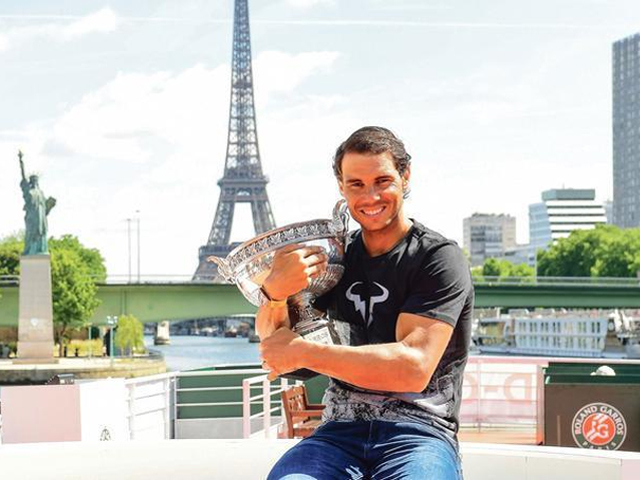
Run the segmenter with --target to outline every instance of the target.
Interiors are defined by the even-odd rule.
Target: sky
[[[640,1],[631,0],[363,0],[250,0],[250,10],[257,125],[263,171],[269,178],[268,192],[277,225],[328,216],[339,195],[330,164],[336,146],[362,125],[384,125],[398,134],[413,157],[409,215],[462,244],[462,219],[476,212],[515,215],[519,243],[528,243],[528,205],[539,201],[541,192],[551,188],[595,188],[598,200],[612,199],[611,93],[611,46],[614,41],[640,31]],[[198,263],[198,248],[206,242],[214,217],[225,158],[229,101],[233,0],[109,0],[1,0],[0,13],[0,238],[24,228],[17,151],[22,148],[27,171],[39,173],[43,193],[58,200],[48,219],[50,235],[74,234],[87,246],[101,250],[111,276],[134,274],[149,275],[192,275]],[[254,235],[248,203],[237,206],[231,240],[243,241]]]

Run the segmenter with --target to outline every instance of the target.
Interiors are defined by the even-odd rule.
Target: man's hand
[[[262,341],[259,348],[263,362],[263,368],[270,371],[269,379],[273,380],[279,375],[293,371],[302,367],[299,362],[301,350],[306,342],[302,337],[287,328],[283,327],[277,330],[271,335]]]
[[[272,270],[262,286],[273,300],[283,300],[306,288],[312,280],[327,269],[328,257],[323,248],[318,246],[303,246],[299,244],[294,244],[282,248],[275,252]]]

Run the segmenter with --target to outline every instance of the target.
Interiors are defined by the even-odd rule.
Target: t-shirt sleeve
[[[443,321],[451,325],[455,326],[469,296],[473,294],[473,290],[468,263],[460,248],[454,244],[445,244],[427,256],[424,263],[413,279],[409,294],[401,309],[402,313],[411,313]]]

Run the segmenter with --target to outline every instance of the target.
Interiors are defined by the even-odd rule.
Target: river
[[[169,371],[187,370],[224,364],[241,364],[245,363],[256,364],[260,363],[257,343],[249,343],[248,339],[240,337],[232,338],[196,336],[182,336],[172,335],[170,345],[153,346],[153,336],[145,336],[144,340],[146,348],[163,353]]]

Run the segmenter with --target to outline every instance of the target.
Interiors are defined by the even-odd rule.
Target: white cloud
[[[291,54],[279,51],[264,51],[259,54],[254,63],[255,76],[259,81],[256,88],[259,102],[271,96],[275,93],[289,92],[294,90],[307,78],[318,73],[328,73],[339,57],[339,52],[326,51],[312,52],[305,52],[297,54]]]
[[[0,51],[7,50],[12,47],[35,40],[51,40],[59,42],[65,42],[75,40],[90,34],[101,33],[107,33],[115,31],[118,26],[118,18],[115,12],[109,7],[105,7],[97,11],[82,17],[76,18],[67,23],[44,23],[10,28],[5,33],[0,35]]]
[[[302,9],[314,7],[320,5],[335,5],[335,0],[286,0],[287,4],[293,7]]]
[[[74,39],[88,34],[97,33],[108,33],[116,30],[118,22],[115,12],[110,7],[105,7],[100,10],[90,14],[65,26],[60,29],[59,34],[61,38],[68,40]]]

